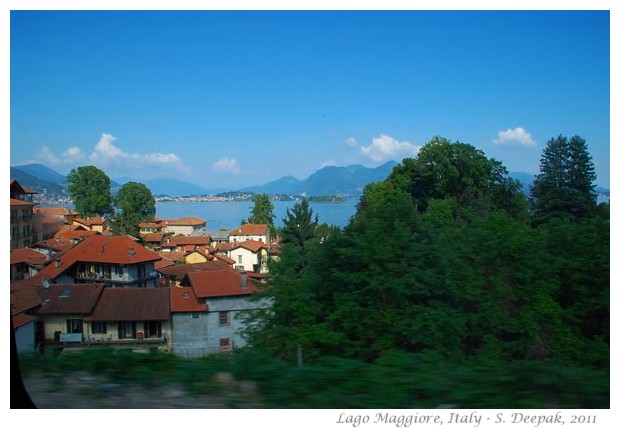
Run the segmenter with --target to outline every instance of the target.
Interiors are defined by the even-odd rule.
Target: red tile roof
[[[22,200],[11,198],[10,199],[10,205],[13,206],[33,206],[37,203]]]
[[[35,266],[43,265],[47,259],[45,255],[29,248],[19,248],[10,251],[10,264],[24,263]]]
[[[170,298],[171,312],[203,312],[208,310],[207,305],[202,301],[197,298],[192,288],[190,287],[174,287],[170,289]]]
[[[219,242],[217,243],[216,244],[215,249],[217,252],[228,251],[232,249],[233,245],[233,243],[225,242]]]
[[[186,278],[188,283],[194,289],[195,293],[198,298],[210,298],[232,296],[252,295],[254,289],[254,282],[247,278],[247,284],[246,288],[241,288],[242,280],[242,276],[238,271],[227,269],[229,270],[201,271],[189,272]]]
[[[83,230],[71,230],[64,232],[61,236],[62,238],[70,240],[80,240],[89,237],[101,234],[97,231]]]
[[[189,217],[185,217],[177,219],[167,220],[163,221],[165,225],[180,226],[187,226],[191,225],[192,226],[206,224],[206,221],[198,217],[190,216]]]
[[[27,324],[36,320],[37,318],[36,316],[28,315],[30,314],[21,313],[11,317],[12,318],[13,328],[16,329]]]
[[[102,217],[91,217],[85,220],[90,224],[88,225],[103,225],[106,221],[106,219]]]
[[[112,321],[145,321],[166,320],[170,320],[170,288],[105,288],[91,316],[85,318],[84,320],[97,322]]]
[[[73,221],[86,226],[90,227],[94,225],[103,225],[106,221],[107,220],[103,217],[98,217],[94,216],[86,219],[78,217],[74,217]]]
[[[130,265],[158,260],[162,258],[154,252],[136,243],[129,236],[111,236],[95,235],[85,239],[61,255],[56,259],[60,261],[59,267],[56,263],[51,263],[41,270],[38,274],[44,273],[51,278],[56,278],[76,262],[91,262]]]
[[[212,260],[213,259],[213,255],[211,254],[209,250],[208,250],[203,247],[196,247],[192,249],[187,251],[186,250],[185,257],[186,257],[193,253],[197,253],[202,256],[208,260]]]
[[[267,249],[268,247],[265,243],[253,240],[245,240],[247,241],[239,242],[235,243],[231,249],[232,250],[242,247],[255,253],[259,251],[262,248]]]
[[[156,252],[160,257],[169,259],[170,260],[177,262],[183,262],[185,258],[184,254],[180,252],[171,252],[169,251],[165,252],[159,251],[161,252]]]
[[[229,235],[233,236],[244,235],[267,235],[268,231],[268,224],[254,224],[248,223],[229,231]]]
[[[164,257],[160,260],[155,262],[154,265],[155,270],[159,270],[163,268],[176,265],[176,263],[172,260],[165,257]]]
[[[236,262],[235,260],[223,254],[219,253],[216,253],[213,255],[217,260],[222,261],[230,265],[234,265]]]
[[[91,314],[104,289],[103,284],[52,284],[47,288],[40,288],[40,296],[43,301],[43,305],[37,310],[37,314],[41,315],[64,314]]]
[[[161,244],[162,240],[163,240],[164,234],[162,233],[146,233],[142,238],[142,240],[146,243],[154,243]]]
[[[210,261],[191,264],[180,264],[173,266],[162,268],[158,270],[162,275],[169,277],[180,279],[184,277],[187,273],[195,271],[229,270],[234,271],[234,269],[224,262],[218,261]]]
[[[39,291],[43,288],[43,283],[50,279],[43,275],[38,275],[32,278],[23,280],[15,281],[10,284],[10,298],[11,314],[14,315],[27,311],[41,305],[42,301],[39,295]]]
[[[34,247],[51,250],[55,252],[59,252],[67,250],[74,246],[74,244],[61,238],[53,238],[48,240],[40,241],[30,247]]]

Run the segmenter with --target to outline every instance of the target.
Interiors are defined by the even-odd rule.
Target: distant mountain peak
[[[242,192],[248,192],[274,194],[318,196],[327,195],[360,195],[365,185],[369,183],[385,179],[397,163],[392,160],[377,167],[366,167],[360,164],[354,164],[346,166],[325,166],[311,174],[307,179],[300,180],[292,176],[286,176],[261,186],[254,186],[241,189]]]

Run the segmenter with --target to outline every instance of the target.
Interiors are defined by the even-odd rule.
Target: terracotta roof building
[[[256,286],[255,281],[249,278],[246,274],[228,268],[215,270],[189,271],[181,284],[186,287],[175,288],[175,293],[180,294],[186,292],[186,299],[191,300],[193,294],[199,302],[203,302],[209,310],[205,313],[199,312],[173,313],[173,324],[175,328],[172,345],[174,353],[182,356],[193,357],[199,357],[211,353],[226,352],[238,347],[243,347],[246,343],[242,333],[245,327],[245,320],[239,315],[244,312],[267,308],[271,305],[270,301],[265,299],[257,300],[251,299]]]
[[[162,259],[156,253],[138,244],[128,236],[108,236],[96,235],[87,238],[62,254],[40,271],[55,281],[62,283],[84,283],[101,282],[111,286],[148,287],[158,287],[158,275],[154,267],[154,262]]]
[[[229,231],[229,242],[237,242],[249,240],[261,241],[265,243],[270,243],[270,235],[269,228],[267,224],[254,224],[248,223],[236,228]]]
[[[180,235],[189,236],[195,233],[204,232],[206,231],[206,221],[200,218],[192,216],[169,220],[164,220],[163,223],[164,227],[163,232],[168,233],[174,235]]]
[[[35,274],[41,269],[42,269],[47,258],[44,254],[29,248],[20,248],[11,250],[10,254],[11,276],[11,281],[19,280],[32,277]]]

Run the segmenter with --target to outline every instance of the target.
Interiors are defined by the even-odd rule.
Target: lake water
[[[207,221],[207,230],[214,231],[224,228],[232,229],[242,224],[243,220],[248,218],[253,207],[253,201],[227,201],[223,202],[156,202],[156,216],[165,219],[176,219],[189,216],[195,216]],[[343,228],[356,211],[357,199],[348,199],[347,201],[338,203],[323,203],[315,202],[310,204],[313,213],[319,217],[319,223],[325,223]],[[296,201],[274,201],[275,226],[279,227],[283,226],[282,220],[286,215],[287,208],[292,208]]]

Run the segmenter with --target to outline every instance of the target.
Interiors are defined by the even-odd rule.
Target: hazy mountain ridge
[[[316,196],[333,195],[360,196],[365,185],[369,183],[384,180],[398,163],[390,161],[378,167],[370,168],[358,164],[347,166],[329,166],[321,168],[304,180],[301,180],[289,175],[262,185],[243,188],[235,192],[245,192],[264,193],[272,195],[301,195]],[[16,179],[19,183],[40,193],[63,195],[67,194],[66,177],[41,164],[28,164],[10,168],[11,179]],[[112,191],[116,192],[122,184],[132,181],[143,183],[149,188],[154,195],[166,195],[176,197],[199,195],[209,195],[229,191],[224,188],[208,190],[196,184],[175,179],[155,179],[139,180],[123,177],[111,182]],[[529,188],[534,181],[535,175],[522,172],[515,172],[508,175],[520,182],[525,193],[529,195]],[[609,197],[610,190],[596,185],[595,192]]]
[[[522,189],[525,194],[529,196],[530,188],[534,181],[536,177],[535,175],[529,173],[519,172],[515,172],[513,173],[509,173],[508,176],[519,181],[521,184]],[[594,191],[598,194],[604,195],[608,197],[610,196],[610,190],[606,188],[599,186],[595,186]]]
[[[287,176],[260,186],[247,187],[239,190],[245,192],[277,194],[319,196],[324,195],[361,195],[365,184],[385,179],[397,163],[392,160],[378,167],[370,168],[358,164],[347,166],[328,166],[321,168],[304,180],[298,179],[292,176]]]
[[[17,167],[10,167],[10,178],[17,180],[22,185],[31,189],[41,194],[45,193],[49,194],[66,195],[67,191],[66,185],[46,180],[24,171]],[[33,171],[33,173],[37,173]]]

